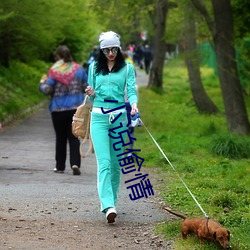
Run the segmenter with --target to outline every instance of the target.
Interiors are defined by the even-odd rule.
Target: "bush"
[[[242,138],[238,136],[234,135],[228,135],[224,136],[220,136],[213,139],[211,145],[211,150],[213,154],[233,159],[248,158],[250,157],[250,149],[249,142],[247,142],[247,138]]]
[[[233,193],[224,192],[220,192],[222,193],[216,194],[212,197],[210,202],[212,205],[220,207],[224,209],[225,208],[233,209],[234,208],[237,206],[236,202],[232,194]]]
[[[48,64],[40,61],[36,61],[32,63],[32,66],[16,61],[12,61],[9,69],[3,68],[5,67],[0,67],[0,122],[5,124],[7,119],[10,115],[17,118],[23,111],[32,107],[39,103],[46,98],[38,89],[38,85],[41,77],[48,69]]]

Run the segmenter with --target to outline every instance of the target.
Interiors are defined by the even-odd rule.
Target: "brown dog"
[[[183,219],[184,220],[181,227],[182,235],[184,239],[187,239],[187,235],[189,234],[193,234],[195,235],[202,241],[206,240],[211,241],[215,241],[219,243],[224,249],[231,249],[229,242],[230,238],[230,233],[227,229],[222,227],[222,226],[219,222],[212,220],[209,218],[188,218],[185,216],[181,214],[174,212],[171,210],[165,207],[162,208],[164,209],[170,213]]]

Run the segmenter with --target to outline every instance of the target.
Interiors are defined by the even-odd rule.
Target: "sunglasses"
[[[114,47],[110,49],[106,48],[102,49],[104,55],[109,55],[109,54],[111,50],[112,54],[117,54],[118,50],[118,47]]]

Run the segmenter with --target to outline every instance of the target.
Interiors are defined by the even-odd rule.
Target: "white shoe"
[[[62,170],[57,170],[57,168],[55,168],[52,170],[56,173],[64,173],[64,171]]]
[[[117,217],[117,213],[116,209],[111,207],[112,208],[108,208],[106,212],[106,216],[108,223],[114,223],[115,221],[116,215]]]
[[[80,169],[77,165],[73,165],[72,167],[73,173],[73,175],[81,175],[81,173]]]

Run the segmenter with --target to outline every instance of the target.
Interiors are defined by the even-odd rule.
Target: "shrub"
[[[211,145],[211,150],[213,154],[217,155],[234,159],[245,158],[249,158],[250,154],[250,149],[249,142],[247,142],[247,138],[242,138],[238,136],[234,135],[229,135],[223,136],[223,135],[213,139]]]
[[[232,209],[236,207],[237,205],[235,199],[234,199],[232,194],[230,194],[227,192],[220,192],[222,193],[215,194],[212,198],[210,202],[212,205],[217,206],[223,208],[227,208]]]

